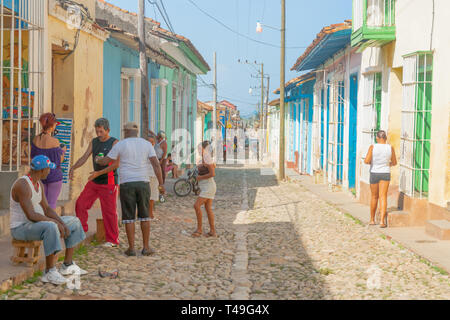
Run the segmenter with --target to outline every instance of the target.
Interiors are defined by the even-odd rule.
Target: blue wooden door
[[[358,78],[357,74],[352,74],[350,77],[350,98],[349,121],[349,166],[348,170],[349,188],[355,188],[356,182],[356,159],[357,137],[357,108],[358,86]]]

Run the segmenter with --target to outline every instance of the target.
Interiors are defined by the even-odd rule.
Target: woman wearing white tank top
[[[364,163],[371,166],[370,173],[371,202],[370,207],[370,221],[369,225],[375,225],[375,215],[378,204],[378,199],[380,202],[380,228],[387,228],[387,214],[386,216],[387,208],[387,194],[391,178],[390,167],[397,165],[397,162],[394,148],[391,145],[387,144],[387,136],[385,131],[379,131],[376,136],[376,144],[370,146],[366,157]]]

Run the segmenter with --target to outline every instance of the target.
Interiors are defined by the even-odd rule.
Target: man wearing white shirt
[[[150,191],[150,177],[153,169],[159,183],[159,192],[164,193],[163,181],[162,177],[161,168],[154,149],[150,142],[142,138],[138,138],[138,124],[131,122],[124,125],[124,139],[118,142],[111,150],[106,157],[96,159],[96,162],[101,165],[107,165],[112,162],[119,162],[120,199],[122,210],[122,223],[125,224],[129,247],[125,254],[129,256],[136,256],[134,245],[135,233],[136,210],[137,212],[137,220],[141,222],[141,228],[143,236],[143,246],[142,255],[148,256],[155,252],[149,247],[150,225],[149,209]],[[93,175],[104,174],[106,169]]]

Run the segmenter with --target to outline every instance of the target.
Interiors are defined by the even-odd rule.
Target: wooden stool
[[[11,261],[15,264],[19,264],[23,262],[27,263],[31,267],[39,261],[40,255],[40,247],[43,241],[24,241],[12,239],[12,245],[14,248],[14,256],[11,257]],[[28,249],[26,253],[26,249]]]

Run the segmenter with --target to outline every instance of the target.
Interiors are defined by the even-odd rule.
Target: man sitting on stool
[[[42,240],[46,259],[46,269],[44,274],[41,279],[42,282],[49,282],[56,285],[64,284],[68,281],[62,275],[76,274],[81,276],[88,273],[76,265],[72,260],[74,247],[86,238],[80,222],[78,218],[70,216],[59,217],[54,210],[49,207],[47,200],[43,191],[43,186],[41,180],[46,179],[51,169],[55,169],[56,165],[49,160],[49,158],[43,155],[39,155],[32,159],[31,168],[29,174],[18,179],[13,185],[11,190],[10,209],[11,216],[10,221],[11,234],[14,239],[25,241],[35,241]],[[58,271],[55,266],[56,260],[55,254],[62,250],[61,245],[60,238],[64,238],[66,249],[64,262]]]

